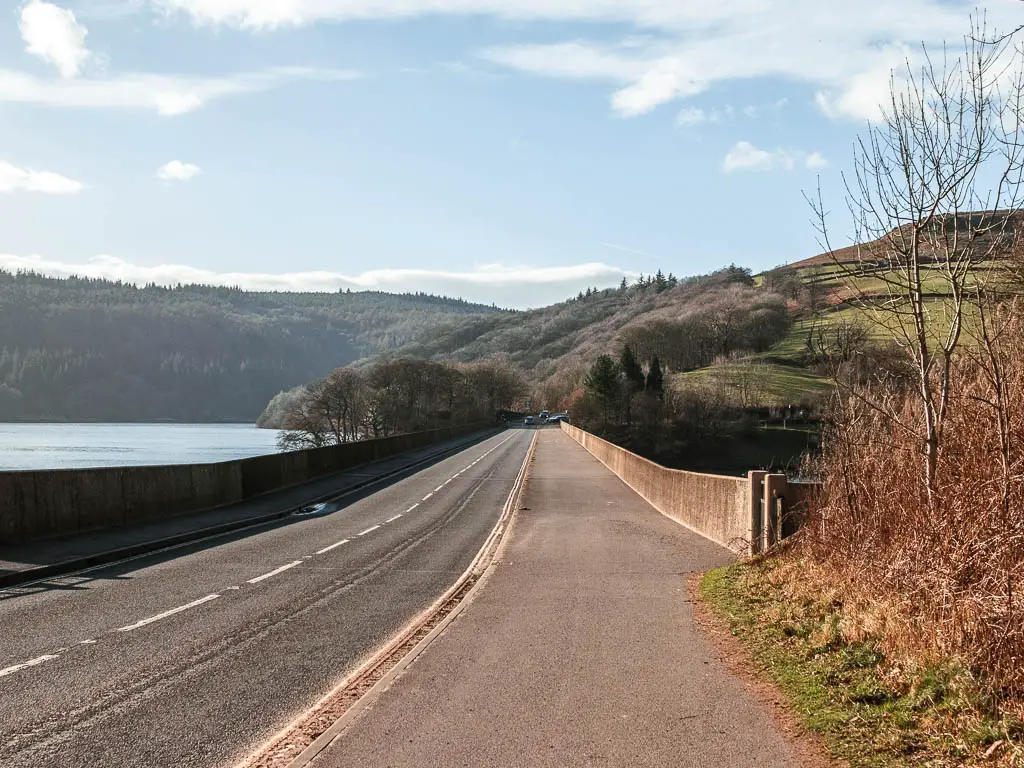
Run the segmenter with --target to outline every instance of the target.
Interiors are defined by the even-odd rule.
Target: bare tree
[[[912,360],[918,408],[912,417],[890,405],[891,401],[854,393],[870,407],[883,411],[892,424],[917,440],[922,452],[925,487],[930,505],[934,505],[936,468],[952,393],[951,365],[964,337],[965,326],[974,322],[988,298],[989,263],[1013,248],[1021,203],[1024,150],[1021,133],[1022,102],[1021,53],[1008,38],[990,35],[983,20],[973,28],[958,56],[945,49],[937,59],[925,51],[922,65],[907,64],[905,74],[893,76],[881,119],[870,124],[856,144],[853,177],[844,177],[856,244],[853,261],[838,257],[830,245],[827,218],[820,191],[812,203],[824,245],[847,278],[854,303],[868,310],[875,321],[884,328]],[[876,287],[857,279],[870,271]]]

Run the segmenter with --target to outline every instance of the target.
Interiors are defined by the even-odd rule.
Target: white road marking
[[[302,564],[302,560],[297,560],[255,578],[248,580],[247,583],[251,584],[255,584],[279,574],[298,565]]]
[[[322,549],[317,551],[315,554],[319,555],[324,554],[345,544],[349,543],[350,539],[344,539],[342,540]]]
[[[98,640],[92,639],[87,639],[85,640],[79,641],[78,645],[83,645],[96,644]]]
[[[428,500],[434,495],[433,492],[432,492],[423,497],[422,501],[426,501]]]
[[[227,590],[234,591],[240,590],[240,587],[238,586],[229,586],[227,589]]]
[[[396,515],[386,520],[385,523],[389,523],[394,521],[402,517],[404,515],[400,514],[396,514]]]
[[[416,509],[419,505],[419,503],[415,503],[410,507],[406,510],[406,513],[409,513]]]
[[[442,484],[434,489],[433,493],[436,493],[443,489],[444,485]]]
[[[20,671],[43,663],[53,659],[58,658],[58,654],[47,654],[17,665],[12,666],[4,669],[0,669],[0,678],[13,674]]]
[[[212,594],[205,597],[182,606],[166,611],[162,613],[139,621],[131,625],[120,628],[115,631],[124,632],[132,631],[168,617],[211,601],[220,597],[220,594]]]
[[[356,535],[360,537],[368,534],[380,528],[380,525],[375,525],[363,531]]]

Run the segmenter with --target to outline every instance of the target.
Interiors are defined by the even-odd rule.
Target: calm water
[[[277,452],[277,431],[258,429],[251,425],[123,424],[0,424],[0,470],[39,469],[216,462]]]

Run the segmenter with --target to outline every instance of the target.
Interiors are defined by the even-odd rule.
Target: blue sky
[[[516,0],[64,0],[55,4],[32,0],[0,14],[0,266],[148,281],[203,281],[255,288],[425,290],[508,306],[538,306],[642,272],[702,273],[733,262],[759,270],[818,252],[803,191],[821,184],[832,207],[842,206],[840,172],[850,164],[852,143],[885,94],[889,71],[920,48],[963,36],[973,4],[955,0],[789,0]],[[1012,0],[990,4],[990,20],[1006,28],[1024,20],[1024,6]]]

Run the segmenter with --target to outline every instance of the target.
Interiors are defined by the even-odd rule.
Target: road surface
[[[0,591],[0,764],[6,768],[75,768],[89,766],[216,766],[233,764],[297,716],[441,595],[469,565],[499,517],[535,432],[510,429],[341,509],[152,556],[31,587]]]
[[[734,561],[734,554],[663,516],[560,430],[541,430],[522,501],[493,574],[453,623],[313,762],[311,768],[500,768],[523,765],[535,768],[790,768],[802,764],[766,709],[724,665],[696,623],[687,590],[687,575]]]

